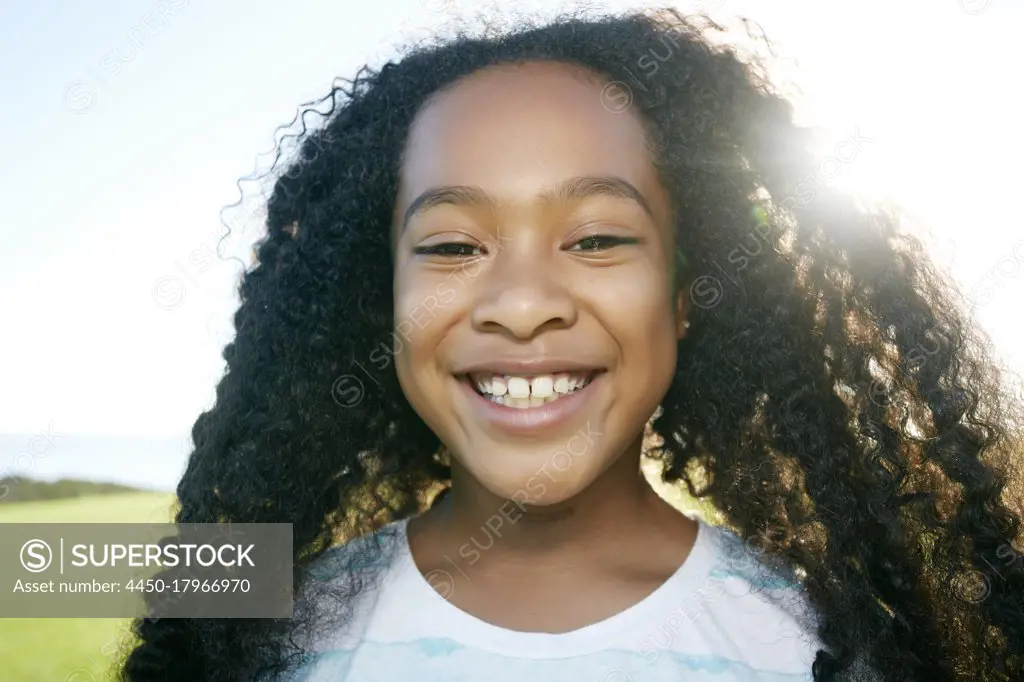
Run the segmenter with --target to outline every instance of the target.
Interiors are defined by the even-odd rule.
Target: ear
[[[674,311],[677,340],[683,340],[691,323],[687,319],[690,306],[689,287],[685,286],[685,280],[683,273],[687,271],[688,267],[687,259],[681,249],[676,247],[674,260],[671,264],[671,269],[675,302],[673,307]]]
[[[684,338],[690,325],[689,321],[687,318],[689,311],[689,298],[686,291],[679,288],[676,293],[676,297],[674,309],[676,326],[677,340],[680,340]]]

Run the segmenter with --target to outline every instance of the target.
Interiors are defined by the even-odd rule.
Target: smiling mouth
[[[552,403],[581,392],[602,370],[590,370],[533,375],[511,375],[488,373],[476,373],[460,375],[459,379],[469,384],[477,394],[493,403],[516,409],[528,409]]]

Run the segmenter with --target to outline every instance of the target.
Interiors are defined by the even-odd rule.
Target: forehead
[[[403,161],[396,212],[423,191],[445,185],[476,185],[505,203],[529,202],[547,187],[577,176],[619,176],[637,186],[653,205],[663,199],[640,120],[631,110],[620,111],[609,102],[604,80],[577,67],[550,62],[497,66],[472,74],[436,96],[420,112],[412,128]]]

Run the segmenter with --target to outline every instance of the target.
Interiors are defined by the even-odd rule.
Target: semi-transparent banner
[[[0,525],[0,618],[114,618],[142,616],[180,618],[291,618],[293,605],[292,525],[288,523],[260,524],[14,523]]]

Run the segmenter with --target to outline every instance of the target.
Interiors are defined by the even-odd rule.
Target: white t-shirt
[[[772,682],[812,680],[810,669],[819,645],[813,634],[816,626],[796,580],[766,568],[736,535],[700,521],[696,542],[686,561],[662,586],[632,607],[597,623],[566,633],[533,633],[508,630],[477,619],[444,599],[413,563],[404,520],[386,526],[376,534],[394,540],[386,556],[380,582],[360,594],[355,618],[343,632],[318,632],[313,639],[314,654],[295,678],[295,682],[513,682]],[[332,580],[332,559],[348,545],[325,552],[317,570],[317,578]]]

